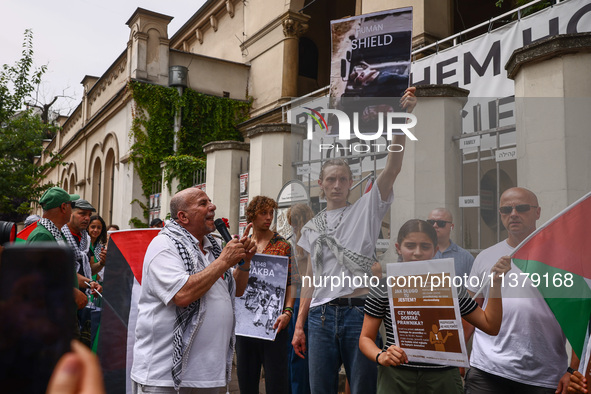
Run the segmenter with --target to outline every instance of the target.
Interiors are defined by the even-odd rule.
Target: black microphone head
[[[222,237],[226,242],[229,242],[232,238],[224,221],[220,218],[214,220],[214,223],[216,228]]]

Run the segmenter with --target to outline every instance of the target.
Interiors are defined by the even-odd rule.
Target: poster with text
[[[383,120],[383,114],[394,112],[405,112],[399,105],[399,99],[409,85],[412,41],[412,7],[384,11],[331,21],[331,57],[330,96],[333,100],[333,107],[344,111],[350,115],[350,119],[357,115],[356,125],[361,133],[374,134]],[[337,123],[330,116],[327,120],[330,134],[337,134]]]
[[[468,367],[469,365],[457,295],[458,291],[454,284],[454,263],[452,258],[413,262],[387,264],[389,303],[396,343],[404,349],[410,361],[460,367]]]
[[[274,323],[282,312],[284,303],[287,280],[289,257],[261,254],[256,254],[251,261],[251,267],[247,287],[242,297],[236,299],[236,335],[271,340],[275,339],[276,332],[273,328]]]

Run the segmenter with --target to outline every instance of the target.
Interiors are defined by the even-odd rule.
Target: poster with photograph
[[[357,126],[362,133],[374,134],[383,120],[383,114],[394,112],[406,112],[399,106],[399,100],[409,86],[410,76],[412,40],[412,7],[384,11],[331,21],[331,59],[330,92],[333,107],[344,111],[349,114],[350,119],[357,115]],[[338,132],[333,126],[335,122],[329,116],[328,123],[332,135]]]
[[[404,349],[410,361],[462,367],[469,367],[469,365],[457,295],[457,289],[454,285],[454,263],[452,258],[402,263],[392,263],[387,265],[389,303],[396,343]]]
[[[246,210],[248,203],[248,198],[240,198],[239,203],[239,217],[241,218],[245,218],[246,216]]]
[[[244,195],[248,194],[248,173],[243,173],[245,174],[240,174],[240,195]]]
[[[240,221],[239,224],[239,231],[238,233],[239,237],[242,237],[248,224],[246,221]]]
[[[258,338],[274,341],[276,333],[273,326],[278,316],[282,313],[286,289],[289,258],[285,256],[281,256],[261,254],[256,254],[251,261],[251,269],[246,290],[242,297],[236,299],[236,335]]]

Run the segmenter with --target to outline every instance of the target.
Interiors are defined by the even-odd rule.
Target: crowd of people
[[[499,202],[501,219],[509,238],[481,252],[476,258],[450,240],[454,224],[451,212],[444,208],[433,209],[426,220],[412,219],[401,226],[394,246],[403,262],[453,257],[456,275],[492,276],[492,281],[482,289],[470,286],[458,288],[459,310],[466,323],[466,335],[474,335],[470,368],[463,379],[457,367],[413,362],[395,341],[385,276],[375,288],[351,283],[335,288],[307,286],[301,277],[382,276],[375,250],[383,219],[394,199],[394,183],[402,167],[403,152],[389,152],[385,166],[370,190],[351,205],[348,199],[354,176],[346,162],[337,158],[322,164],[318,184],[327,208],[315,215],[307,204],[293,205],[286,214],[294,234],[287,240],[270,228],[278,205],[271,197],[255,196],[246,209],[248,225],[241,236],[236,235],[224,245],[213,235],[216,207],[203,190],[187,188],[173,196],[170,202],[171,220],[152,223],[161,230],[148,247],[144,259],[131,371],[132,393],[217,393],[230,382],[234,353],[240,393],[258,393],[262,367],[264,371],[266,393],[338,393],[340,369],[344,367],[348,389],[353,393],[587,393],[586,378],[577,371],[579,361],[574,354],[568,366],[564,335],[544,300],[522,292],[534,292],[534,287],[522,289],[518,297],[511,288],[500,286],[502,275],[517,271],[508,257],[516,246],[535,230],[541,209],[534,193],[518,186],[504,191]],[[40,200],[44,213],[27,242],[51,241],[70,246],[75,254],[74,291],[79,313],[75,336],[84,340],[87,320],[81,312],[96,293],[102,291],[107,243],[107,226],[90,203],[57,187],[48,190]],[[289,256],[286,290],[259,288],[246,304],[256,311],[255,322],[271,321],[276,336],[274,341],[235,335],[235,298],[243,295],[247,287],[252,259],[256,253]],[[74,392],[101,377],[96,358],[75,342],[72,352],[61,358],[47,392]],[[416,102],[413,87],[403,95],[401,106],[411,112]],[[447,340],[434,328],[430,342],[440,346]],[[405,145],[405,136],[395,136],[393,143]],[[378,331],[383,321],[387,338],[382,339]],[[92,392],[102,391],[102,381]]]

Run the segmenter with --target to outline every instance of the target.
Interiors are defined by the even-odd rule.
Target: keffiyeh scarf
[[[64,240],[63,235],[54,223],[50,220],[46,218],[41,218],[37,223],[49,231],[59,245],[66,245],[66,242]]]
[[[85,278],[92,279],[92,274],[88,254],[89,246],[90,242],[90,238],[86,230],[82,230],[80,234],[81,239],[80,241],[80,245],[78,245],[67,224],[61,229],[68,243],[74,252],[75,259],[76,263],[76,272],[79,272],[80,265],[82,265]]]
[[[304,227],[309,229],[319,234],[319,235],[313,246],[312,254],[315,258],[312,261],[315,271],[321,273],[323,266],[323,244],[325,244],[335,256],[338,263],[349,270],[354,276],[372,275],[371,270],[372,265],[377,259],[375,256],[369,257],[359,254],[344,247],[337,238],[327,233],[327,215],[326,211],[322,211],[306,224]]]
[[[103,249],[104,248],[104,244],[100,242],[97,242],[97,244],[93,246],[93,254],[95,259],[95,263],[101,262],[100,261],[100,253]]]
[[[176,317],[173,330],[173,357],[172,374],[175,390],[178,392],[182,379],[182,374],[187,364],[189,352],[193,341],[204,320],[206,308],[205,298],[201,297],[186,307],[176,307]],[[193,236],[175,221],[171,221],[161,230],[161,234],[168,236],[174,243],[183,262],[187,273],[191,275],[201,271],[206,268],[205,257],[194,240]],[[231,339],[226,355],[226,381],[230,381],[235,340],[233,325]],[[234,311],[234,279],[229,269],[224,276],[232,299],[232,308]],[[211,235],[206,235],[212,246],[212,252],[216,260],[221,253],[221,249],[217,242]]]

